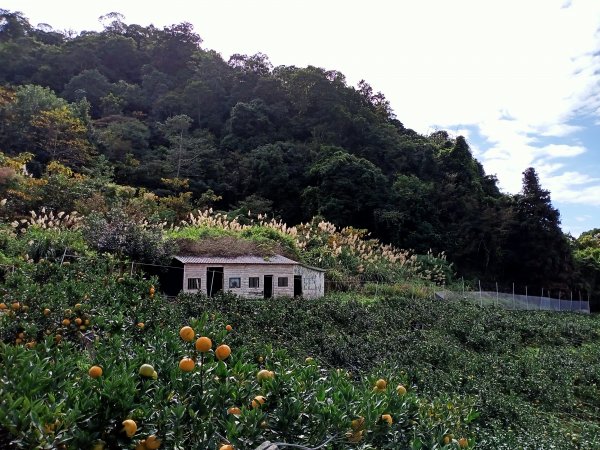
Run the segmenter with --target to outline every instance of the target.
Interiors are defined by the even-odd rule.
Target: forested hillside
[[[233,55],[227,62],[216,52],[202,47],[202,39],[187,22],[163,28],[125,23],[119,14],[107,14],[103,32],[60,33],[45,25],[33,26],[22,13],[0,10],[0,150],[4,154],[0,178],[0,194],[7,202],[2,214],[11,221],[43,206],[57,211],[106,212],[127,204],[126,213],[157,222],[175,223],[199,207],[209,206],[236,214],[270,214],[292,225],[320,216],[338,225],[365,228],[382,241],[420,253],[445,251],[459,275],[537,287],[591,290],[597,289],[598,260],[582,265],[573,256],[574,243],[561,233],[559,215],[532,168],[523,167],[523,192],[514,196],[499,192],[495,176],[487,175],[464,139],[438,130],[427,137],[405,127],[393,112],[387,99],[362,80],[356,87],[348,85],[342,73],[315,67],[273,66],[266,55]],[[33,177],[25,181],[16,161],[24,164]]]

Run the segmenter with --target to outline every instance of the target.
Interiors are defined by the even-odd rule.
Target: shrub
[[[83,235],[90,246],[100,253],[111,253],[121,257],[127,257],[135,261],[153,263],[167,263],[175,250],[173,241],[163,239],[162,229],[155,226],[146,226],[133,221],[119,209],[113,209],[105,216],[94,214],[87,217],[83,228]]]

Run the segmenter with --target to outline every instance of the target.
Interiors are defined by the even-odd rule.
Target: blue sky
[[[407,126],[425,134],[440,129],[465,136],[487,173],[497,175],[502,191],[513,193],[520,191],[522,171],[531,166],[536,168],[543,187],[550,190],[553,203],[561,212],[563,229],[575,235],[600,225],[600,21],[600,2],[595,0],[418,0],[372,0],[368,2],[353,0],[219,0],[171,0],[167,2],[147,1],[143,3],[108,0],[101,2],[74,2],[67,0],[3,0],[2,8],[24,12],[33,24],[47,23],[59,30],[103,29],[97,18],[112,11],[123,13],[126,23],[161,26],[188,21],[204,39],[203,47],[216,50],[226,59],[233,53],[253,54],[259,52],[267,54],[274,65],[318,66],[341,71],[352,86],[362,79],[386,95],[399,119]]]

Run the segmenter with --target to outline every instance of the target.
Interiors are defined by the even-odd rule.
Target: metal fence
[[[508,309],[517,310],[563,311],[585,313],[590,314],[590,300],[579,300],[556,298],[545,296],[534,296],[526,294],[505,293],[497,291],[461,291],[439,290],[435,292],[437,298],[445,300],[466,300],[478,303],[482,306],[492,305]]]

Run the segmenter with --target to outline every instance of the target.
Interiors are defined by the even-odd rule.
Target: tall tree
[[[552,206],[549,192],[541,187],[538,176],[534,168],[530,167],[523,172],[522,192],[515,196],[514,209],[514,220],[512,224],[508,240],[504,270],[505,278],[512,279],[519,283],[539,288],[544,287],[565,287],[572,281],[573,271],[573,263],[572,254],[567,240],[560,227],[560,212]]]
[[[92,148],[87,137],[87,128],[80,119],[76,117],[68,107],[64,107],[43,111],[32,118],[31,125],[37,139],[37,153],[43,159],[60,162],[71,167],[81,167],[91,159]]]
[[[313,185],[305,189],[303,193],[305,207],[314,215],[319,214],[339,225],[351,225],[366,228],[372,228],[375,210],[379,208],[388,194],[387,180],[379,168],[367,160],[349,154],[342,149],[334,147],[322,148],[323,157],[310,168]]]
[[[221,175],[219,168],[219,159],[216,153],[210,134],[206,132],[198,131],[193,134],[191,130],[192,120],[188,115],[179,115],[168,118],[161,126],[163,132],[169,143],[167,151],[167,159],[171,176],[175,178],[190,178],[194,179],[201,178],[204,182],[208,178]],[[201,190],[206,190],[207,186],[203,184]]]

